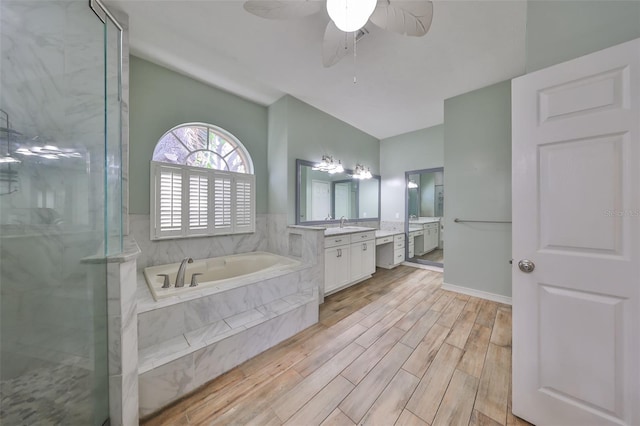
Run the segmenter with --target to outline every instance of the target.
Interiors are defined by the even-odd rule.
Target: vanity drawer
[[[425,231],[426,230],[421,230],[417,231],[414,231],[410,232],[410,236],[415,237],[424,235]]]
[[[378,238],[376,240],[376,245],[380,245],[384,244],[391,243],[394,241],[394,237],[392,236],[388,236],[384,237]]]
[[[397,249],[402,249],[405,247],[405,243],[404,238],[402,240],[398,240],[396,239],[394,243],[394,247],[397,251]]]
[[[402,262],[405,260],[404,257],[405,255],[403,250],[401,251],[397,251],[397,249],[394,253],[394,264],[397,264]]]
[[[352,234],[351,235],[351,243],[363,242],[366,241],[373,240],[375,237],[375,233],[376,232],[373,231],[369,232],[363,232]]]
[[[437,230],[439,226],[439,223],[428,223],[430,224],[426,224],[425,229],[432,230]]]
[[[399,241],[403,241],[404,243],[405,235],[403,234],[398,234],[394,236],[394,240],[397,242]]]
[[[342,245],[350,244],[350,236],[348,235],[339,235],[341,236],[325,237],[325,248],[329,248]]]

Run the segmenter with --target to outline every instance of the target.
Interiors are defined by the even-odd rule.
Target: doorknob
[[[518,266],[521,271],[527,273],[531,273],[535,268],[535,264],[531,261],[527,259],[523,259],[518,262]]]

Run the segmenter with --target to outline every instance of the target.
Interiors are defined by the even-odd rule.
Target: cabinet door
[[[349,246],[341,246],[339,247],[333,247],[325,250],[325,294],[350,282],[350,270],[349,266],[350,253]]]
[[[337,274],[339,261],[339,247],[332,247],[334,248],[325,249],[325,285],[324,292],[326,293],[338,287],[338,278]]]
[[[376,272],[376,248],[375,241],[371,241],[367,241],[363,246],[364,250],[363,255],[363,272],[366,276]]]
[[[363,248],[366,243],[353,243],[350,248],[351,256],[351,262],[350,281],[354,281],[359,279],[366,275],[363,268],[364,260],[364,252]]]

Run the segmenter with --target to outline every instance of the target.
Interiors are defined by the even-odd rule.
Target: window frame
[[[253,163],[248,152],[242,143],[227,131],[216,126],[202,123],[186,123],[170,129],[159,139],[158,144],[169,134],[178,128],[194,126],[207,128],[207,140],[212,130],[235,146],[234,150],[241,150],[244,158],[244,169],[249,172],[237,172],[154,160],[150,161],[150,240],[160,240],[254,233],[256,226],[256,187]],[[180,214],[179,225],[167,230],[162,230],[163,212],[163,196],[170,199],[170,221]],[[206,191],[192,197],[192,178],[197,176],[206,178]],[[177,180],[175,176],[180,176],[179,186],[163,187],[163,177],[167,179],[167,173],[172,174],[171,181]],[[223,223],[220,223],[220,209],[224,209],[228,216]],[[206,212],[203,218],[202,200],[206,201]],[[201,188],[205,185],[200,181],[193,188]],[[219,203],[224,197],[228,200],[226,205]],[[224,186],[216,185],[222,181],[229,182]],[[192,226],[192,219],[198,222],[199,226]],[[191,207],[195,202],[196,208],[192,213]],[[178,140],[181,145],[188,149],[182,141]],[[180,201],[177,210],[174,204]],[[185,157],[185,161],[196,149]],[[222,195],[223,190],[228,193]],[[179,189],[180,193],[173,192]],[[168,211],[166,205],[164,211]]]

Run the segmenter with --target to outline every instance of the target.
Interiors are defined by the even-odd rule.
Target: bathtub
[[[192,263],[187,265],[185,273],[185,286],[178,288],[174,287],[175,280],[180,263],[175,263],[148,267],[144,269],[145,279],[151,293],[156,301],[163,298],[180,296],[193,291],[202,291],[208,288],[222,291],[236,287],[253,283],[268,277],[273,277],[300,268],[301,261],[267,252],[251,252],[240,254],[206,259],[196,260]],[[162,288],[164,278],[157,274],[168,274],[171,285],[169,288]],[[198,286],[190,287],[191,278],[193,273],[202,273],[197,277]]]

